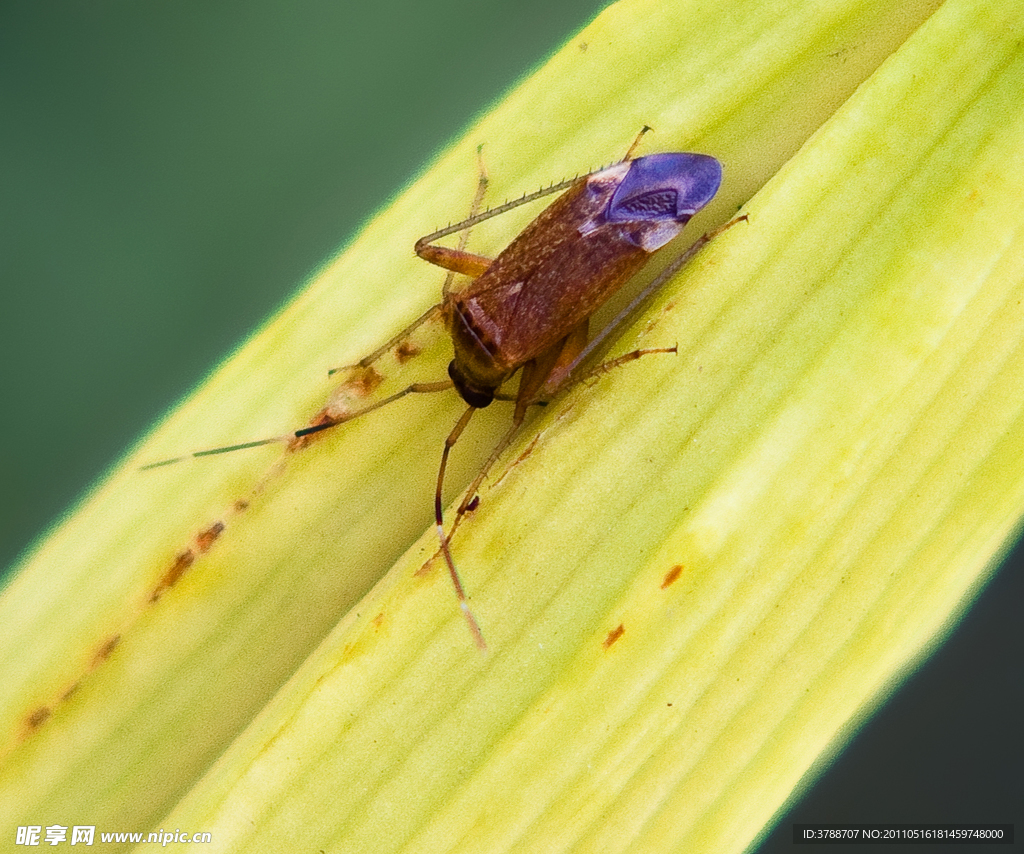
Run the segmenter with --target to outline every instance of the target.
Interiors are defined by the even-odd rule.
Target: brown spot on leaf
[[[373,393],[383,382],[384,377],[372,367],[363,367],[357,366],[351,369],[352,373],[343,383],[342,388],[347,395],[359,397],[366,397]],[[401,349],[401,345],[396,352],[396,356]]]
[[[214,543],[225,528],[224,523],[218,520],[197,535],[196,540],[196,544],[200,553],[205,553],[212,547]]]
[[[287,445],[288,451],[295,451],[303,449],[309,446],[314,440],[320,436],[323,431],[320,431],[292,438]],[[331,426],[337,422],[336,418],[332,417],[327,406],[318,411],[316,415],[312,418],[307,426],[309,428]]]
[[[624,626],[621,622],[618,626],[610,631],[603,642],[603,645],[605,649],[609,648],[624,634],[625,630]]]
[[[318,411],[298,435],[290,439],[287,446],[289,451],[297,451],[307,447],[330,428],[346,422],[366,409],[362,406],[352,407],[352,399],[360,399],[368,397],[384,382],[384,377],[372,367],[356,365],[343,369],[349,373],[349,377],[335,389],[326,405]]]
[[[100,663],[109,657],[120,643],[121,635],[114,635],[103,644],[97,652],[94,658],[94,666]]]
[[[661,588],[665,589],[674,583],[680,576],[683,570],[683,566],[680,564],[676,564],[665,575],[661,584]]]
[[[394,355],[399,364],[404,364],[420,354],[421,348],[409,341],[404,341],[395,348]]]
[[[195,561],[197,555],[206,553],[214,544],[226,527],[222,521],[218,520],[198,533],[195,538],[195,546],[179,553],[170,568],[161,579],[157,587],[151,595],[151,601],[157,601],[164,591],[175,585]],[[249,504],[245,501],[236,501],[235,506],[236,510],[244,510]]]
[[[195,559],[195,555],[192,549],[187,549],[177,555],[171,567],[164,575],[151,596],[151,601],[156,601],[163,593],[167,589],[173,586],[193,564]]]
[[[28,717],[26,722],[30,729],[36,729],[42,725],[52,714],[51,708],[47,706],[40,706],[33,711]]]
[[[534,436],[534,437],[528,445],[513,463],[511,467],[517,466],[528,458],[532,453],[540,438],[539,434]]]

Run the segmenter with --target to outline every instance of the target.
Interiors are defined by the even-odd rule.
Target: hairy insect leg
[[[585,382],[595,377],[609,372],[628,363],[647,355],[656,354],[674,354],[678,352],[677,346],[657,348],[643,348],[632,351],[613,358],[599,364],[588,370],[573,382]]]
[[[489,180],[483,159],[482,144],[477,147],[478,169],[478,180],[477,187],[468,217],[460,223],[437,232],[421,237],[414,246],[414,250],[418,256],[433,264],[449,271],[443,289],[443,294],[447,297],[450,291],[454,274],[462,274],[475,279],[490,267],[491,259],[466,251],[470,229],[479,219],[480,211]],[[457,246],[453,248],[436,245],[433,241],[440,237],[457,232],[461,232]]]
[[[462,274],[472,278],[476,278],[483,274],[489,267],[492,259],[469,252],[461,248],[453,248],[442,246],[429,242],[430,235],[417,241],[415,249],[417,255],[430,263],[450,271],[450,275],[446,282],[444,293],[449,293],[451,277],[455,274]]]
[[[421,326],[441,316],[444,303],[440,303],[433,306],[375,350],[356,363],[331,369],[329,375],[347,371],[357,372],[368,369],[383,356],[392,350],[397,348],[405,341]],[[488,183],[488,178],[482,157],[482,146],[478,146],[479,178],[470,210],[470,217],[475,216],[481,207]],[[447,295],[451,287],[455,273],[460,271],[450,269],[442,286],[442,294]],[[461,253],[465,248],[470,234],[467,227],[460,236],[457,249]],[[489,259],[483,259],[489,264]]]
[[[490,263],[490,259],[470,253],[463,253],[435,245],[435,241],[450,235],[470,229],[477,224],[501,215],[514,209],[570,187],[578,180],[578,176],[558,182],[497,206],[474,214],[462,221],[445,227],[420,238],[415,245],[414,249],[419,256],[446,269],[451,269],[473,276],[479,276]],[[470,271],[478,268],[479,272],[466,272]]]
[[[464,220],[433,232],[420,238],[415,245],[416,254],[435,265],[476,278],[488,268],[491,259],[464,251],[464,242],[456,249],[437,246],[436,241],[452,234],[465,231],[477,224],[539,199],[566,189],[578,181],[578,175],[540,189],[481,212],[474,212]],[[623,160],[631,160],[642,138],[653,129],[645,125],[627,150]],[[481,186],[486,187],[487,179],[481,158]],[[479,157],[482,148],[477,148]]]

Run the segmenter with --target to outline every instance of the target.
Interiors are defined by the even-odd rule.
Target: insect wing
[[[654,252],[675,237],[692,216],[708,204],[718,191],[722,177],[721,164],[714,157],[693,153],[663,153],[644,157],[631,162],[629,170],[612,196],[604,215],[605,222],[645,227],[630,230],[640,246],[647,252]]]
[[[708,155],[693,153],[664,153],[643,157],[631,162],[629,170],[612,196],[606,215],[607,220],[614,222],[673,219],[684,224],[696,213],[708,204],[718,191],[722,178],[722,168],[718,160]]]

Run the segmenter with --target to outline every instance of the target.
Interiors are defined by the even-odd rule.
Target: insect
[[[412,393],[434,393],[454,388],[468,406],[445,440],[435,488],[435,520],[440,546],[459,604],[477,646],[486,649],[483,634],[471,610],[452,555],[450,541],[463,516],[477,506],[477,492],[488,471],[519,431],[531,406],[544,403],[566,386],[579,366],[637,306],[673,275],[712,235],[704,235],[648,285],[592,339],[589,334],[589,318],[686,225],[717,194],[722,178],[721,164],[712,156],[694,153],[662,153],[633,158],[646,126],[618,164],[551,186],[422,237],[415,245],[416,254],[430,263],[472,279],[464,288],[452,290],[450,274],[440,302],[354,368],[367,368],[384,353],[403,344],[421,324],[441,318],[452,340],[454,353],[446,380],[415,384],[353,413],[330,418],[280,437],[201,451],[186,456],[203,456],[276,442],[301,440]],[[476,410],[488,406],[497,396],[515,400],[511,423],[470,486],[447,533],[444,527],[442,493],[449,455]],[[562,190],[566,190],[493,260],[458,248],[443,247],[435,242],[519,206]],[[618,364],[651,352],[674,352],[674,348],[635,351],[605,364]],[[515,373],[522,372],[514,398],[500,391]],[[178,457],[145,466],[150,469],[186,458]],[[478,202],[487,179],[482,171]]]

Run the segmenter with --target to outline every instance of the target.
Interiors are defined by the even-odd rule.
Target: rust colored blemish
[[[353,371],[341,386],[346,394],[364,398],[370,395],[382,384],[384,377],[372,367],[355,366],[349,370]]]
[[[156,602],[164,591],[174,586],[194,563],[197,556],[206,553],[214,544],[226,527],[222,521],[218,520],[198,533],[195,538],[195,547],[186,549],[177,555],[169,570],[164,574],[156,588],[152,593],[150,601]],[[248,502],[240,501],[235,503],[235,508],[241,510],[248,506]],[[114,639],[115,646],[119,638]]]
[[[170,569],[164,576],[161,582],[164,587],[170,587],[177,583],[194,562],[196,556],[191,548],[180,553],[176,558]]]
[[[111,637],[103,644],[97,652],[94,658],[94,666],[107,659],[113,652],[120,643],[121,637],[119,634]]]
[[[197,535],[196,540],[197,547],[200,553],[208,552],[225,528],[225,524],[218,520]]]
[[[665,575],[661,584],[661,589],[665,589],[674,583],[680,576],[683,570],[683,566],[680,564],[676,564]]]
[[[49,705],[40,705],[26,718],[26,724],[29,732],[37,730],[52,716],[55,706]],[[97,651],[93,657],[91,665],[86,668],[87,672],[94,669],[109,657],[120,643],[121,636],[117,634],[110,637]],[[56,705],[66,702],[80,687],[82,683],[81,677],[72,682],[61,694]],[[156,593],[154,598],[160,594]]]
[[[512,464],[510,468],[514,468],[527,459],[532,453],[539,440],[540,437],[538,433],[531,441],[528,445]]]
[[[621,622],[617,627],[610,631],[603,642],[603,645],[605,649],[609,648],[624,634],[625,630],[624,626]]]
[[[396,360],[402,365],[419,355],[422,349],[409,341],[404,341],[397,346],[394,353]]]
[[[37,708],[29,715],[26,722],[30,729],[38,729],[51,715],[53,710],[49,707],[44,705]]]
[[[494,488],[501,484],[505,477],[510,473],[530,456],[541,438],[540,434],[537,434],[520,454],[508,467],[500,476],[495,479],[493,487]]]
[[[344,423],[364,410],[361,408],[351,409],[350,404],[353,398],[365,398],[374,392],[384,381],[384,377],[372,367],[355,365],[345,369],[350,375],[332,394],[326,406],[320,409],[310,420],[299,436],[295,436],[288,441],[287,449],[294,452],[305,448],[325,433],[328,428]]]
[[[151,596],[151,601],[156,601],[162,594],[167,589],[173,586],[184,574],[194,562],[195,555],[192,549],[188,549],[178,554],[171,567],[164,575]]]
[[[442,556],[439,548],[415,571],[414,576],[418,577],[425,576],[433,570],[436,563]]]
[[[317,438],[322,434],[319,432],[295,437],[288,441],[287,448],[288,451],[297,451],[306,448]],[[307,427],[321,427],[327,425],[332,425],[337,422],[336,418],[332,417],[327,406],[318,411],[308,424]]]

